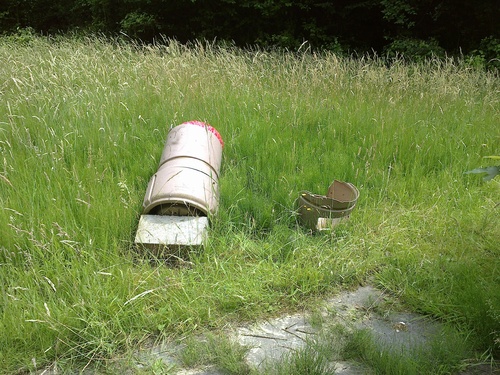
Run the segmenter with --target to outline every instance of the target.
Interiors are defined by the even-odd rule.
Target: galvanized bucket
[[[318,231],[331,229],[343,219],[348,218],[355,206],[359,195],[359,191],[353,184],[335,180],[330,186],[326,196],[312,193],[308,191],[301,191],[296,202],[297,209],[297,213],[302,224],[309,229],[314,231]]]

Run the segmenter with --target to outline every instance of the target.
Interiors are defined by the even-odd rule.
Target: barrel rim
[[[204,127],[213,134],[215,135],[221,144],[222,147],[224,147],[224,142],[221,135],[220,134],[214,127],[207,123],[201,121],[195,120],[190,120],[179,125],[177,126],[186,125],[194,125]]]

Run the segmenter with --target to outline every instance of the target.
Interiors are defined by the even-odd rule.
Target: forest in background
[[[500,10],[497,0],[342,0],[329,1],[307,0],[300,1],[280,0],[110,0],[3,0],[0,6],[0,33],[11,34],[27,29],[37,33],[50,34],[70,32],[97,32],[111,35],[124,34],[133,39],[149,42],[159,40],[160,36],[175,39],[183,43],[197,39],[226,41],[239,46],[281,47],[295,49],[307,41],[313,49],[326,49],[341,53],[375,53],[390,56],[400,54],[420,58],[449,55],[469,55],[497,67],[500,54],[500,35],[498,25]]]

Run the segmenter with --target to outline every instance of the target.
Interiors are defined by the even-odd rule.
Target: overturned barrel
[[[172,128],[168,134],[164,149],[162,153],[158,171],[154,174],[149,182],[143,204],[143,214],[154,215],[187,216],[208,216],[217,212],[219,196],[218,180],[222,156],[223,140],[217,130],[208,124],[198,121],[189,121]]]

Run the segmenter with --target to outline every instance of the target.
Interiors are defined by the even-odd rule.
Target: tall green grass
[[[0,247],[0,367],[9,372],[35,369],[54,361],[62,365],[101,363],[123,351],[130,351],[145,338],[186,335],[200,328],[221,327],[229,320],[247,320],[313,304],[316,298],[370,279],[401,298],[409,307],[441,319],[474,338],[473,348],[498,355],[500,326],[499,217],[500,186],[496,179],[485,185],[479,177],[462,174],[482,164],[482,156],[499,154],[499,77],[450,60],[410,65],[401,62],[386,66],[382,60],[341,58],[332,54],[250,51],[199,43],[188,47],[167,41],[164,45],[141,47],[97,38],[61,39],[34,38],[22,46],[7,38],[0,39]],[[191,119],[205,120],[218,129],[225,142],[220,182],[222,199],[204,250],[193,255],[191,268],[170,268],[135,253],[132,243],[147,182],[156,169],[169,127]],[[293,203],[300,189],[323,193],[334,178],[351,181],[362,193],[351,219],[330,235],[310,235],[297,225]]]

